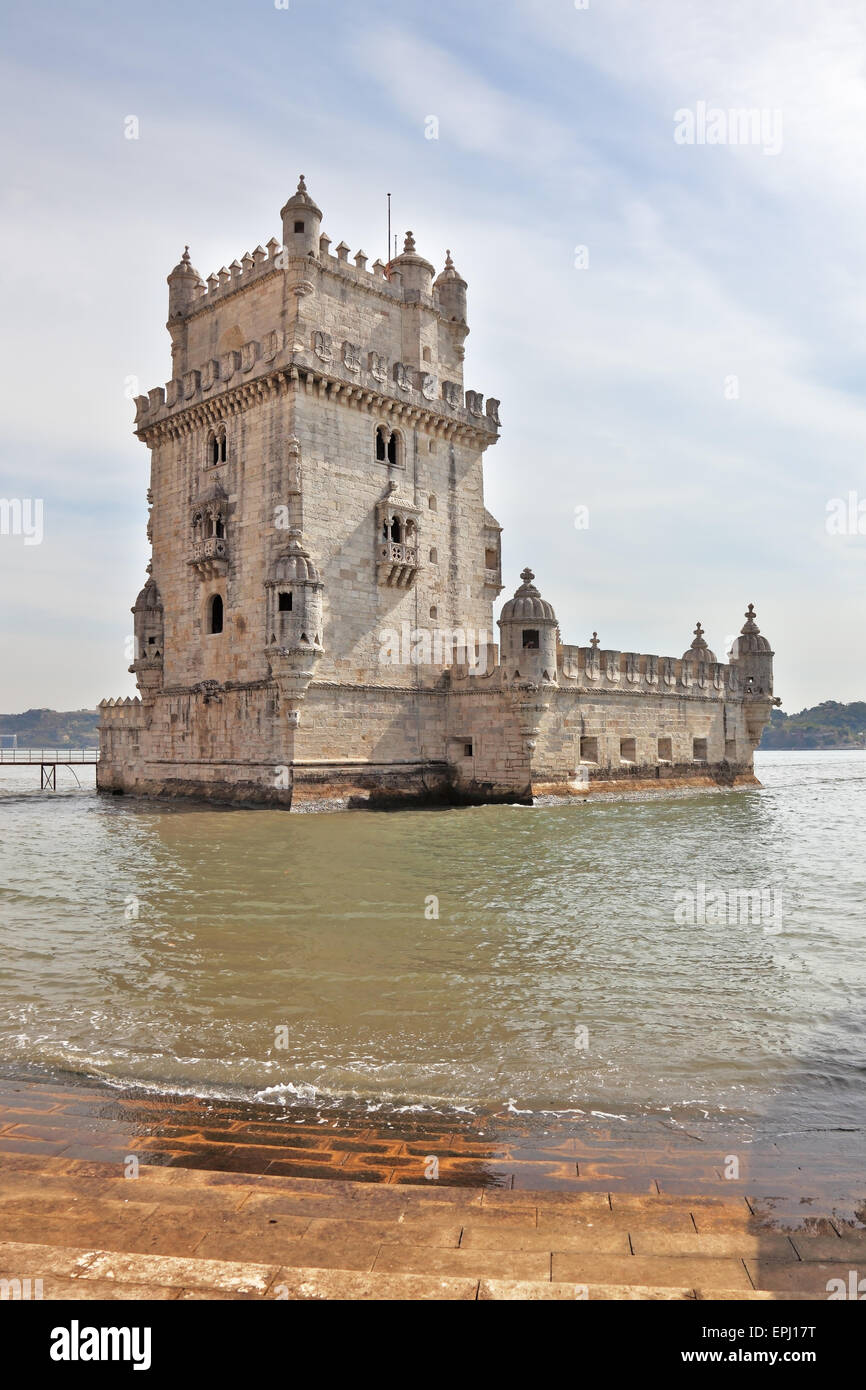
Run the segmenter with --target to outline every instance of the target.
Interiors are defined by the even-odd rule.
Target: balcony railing
[[[225,575],[228,567],[228,548],[226,538],[213,536],[193,541],[188,563],[195,568],[203,579]]]
[[[418,547],[411,547],[400,543],[388,542],[381,544],[379,552],[379,559],[380,563],[411,566],[417,566],[418,560]]]
[[[194,564],[202,560],[221,559],[227,559],[227,543],[225,537],[210,537],[194,542],[191,559]]]

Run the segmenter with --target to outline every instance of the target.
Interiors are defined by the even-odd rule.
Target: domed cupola
[[[322,213],[308,192],[303,174],[301,174],[296,192],[288,200],[281,210],[283,237],[283,244],[290,257],[312,256],[318,258]]]
[[[764,726],[768,719],[772,705],[781,702],[773,696],[773,652],[767,639],[761,634],[756,622],[754,606],[750,603],[745,615],[746,621],[732,648],[730,665],[738,674],[740,688],[746,704],[746,727],[753,749],[758,746]]]
[[[467,303],[467,282],[460,276],[455,267],[449,250],[447,249],[445,267],[434,283],[434,289],[443,317],[450,321],[462,324],[466,323]]]
[[[204,281],[197,270],[191,264],[188,245],[186,246],[180,261],[166,278],[169,288],[169,321],[183,317],[189,312],[197,298],[205,289]]]
[[[403,291],[416,291],[428,297],[432,294],[432,283],[434,271],[434,266],[417,252],[414,237],[412,231],[407,231],[404,241],[404,247],[402,253],[391,261],[391,269],[400,272]]]
[[[745,615],[746,621],[741,630],[740,634],[735,640],[732,650],[732,659],[738,659],[749,654],[766,654],[773,655],[769,641],[761,634],[755,619],[756,613],[751,602]]]
[[[528,568],[521,573],[522,583],[512,598],[504,604],[498,621],[501,635],[501,663],[506,679],[543,684],[555,684],[557,679],[556,645],[557,621],[552,605],[543,599],[533,583],[534,573]]]
[[[716,656],[708,646],[700,620],[698,620],[694,633],[694,638],[689,649],[683,653],[683,661],[690,661],[696,665],[700,663],[711,664],[718,662]]]
[[[151,575],[140,592],[132,609],[134,620],[134,652],[129,671],[134,674],[142,700],[146,703],[153,699],[154,693],[162,688],[164,661],[164,610],[156,582]]]

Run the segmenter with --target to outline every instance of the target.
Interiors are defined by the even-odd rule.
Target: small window
[[[580,758],[581,762],[585,762],[598,763],[598,741],[597,737],[587,737],[580,737]]]
[[[395,465],[398,463],[398,438],[396,434],[392,432],[388,440],[387,447],[387,459],[390,464]]]
[[[431,619],[438,619],[438,608],[436,605],[432,605],[429,611],[429,615]]]
[[[386,458],[386,432],[383,427],[379,426],[376,431],[375,440],[375,456],[378,461],[384,461]]]
[[[634,738],[622,738],[620,741],[620,759],[624,762],[636,762],[636,742]]]
[[[401,543],[402,537],[401,524],[399,518],[395,517],[392,521],[390,531],[390,538],[392,542]]]
[[[428,452],[431,454],[436,452],[436,442],[433,438],[428,441]]]
[[[216,465],[219,461],[219,442],[215,435],[209,435],[209,450],[210,460],[213,465]]]
[[[429,362],[432,360],[431,349],[425,346],[423,349],[422,357],[425,362]]]
[[[208,623],[208,632],[214,635],[223,633],[223,621],[224,611],[222,598],[218,593],[211,598],[209,606]]]
[[[223,428],[220,433],[220,461],[225,462],[227,458],[227,438],[225,429]]]
[[[469,740],[464,743],[464,757],[473,757],[473,741]]]
[[[539,630],[531,629],[524,629],[522,633],[522,646],[526,649],[539,649]]]
[[[428,504],[429,510],[433,511],[437,511],[437,499],[435,495],[430,495],[428,499]]]
[[[429,550],[429,559],[430,563],[438,563],[438,550],[435,546]]]
[[[669,737],[659,737],[658,742],[658,759],[662,761],[673,762],[672,749],[672,739]]]
[[[492,570],[496,570],[498,567],[498,552],[494,549],[485,549],[485,568]]]
[[[292,611],[293,596],[291,592],[280,592],[278,599],[278,611],[283,612],[287,612]]]
[[[225,538],[225,524],[222,515],[218,514],[215,523],[215,536],[218,538]]]
[[[693,741],[693,760],[706,762],[708,758],[708,740],[705,738],[695,738]]]
[[[294,223],[294,233],[303,233],[305,229],[305,222],[297,220]]]

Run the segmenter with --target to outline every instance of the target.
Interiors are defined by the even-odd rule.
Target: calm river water
[[[213,1095],[366,1107],[509,1108],[522,1112],[750,1119],[773,1129],[862,1126],[866,1088],[866,753],[767,753],[757,758],[763,789],[644,800],[388,813],[297,814],[167,807],[95,795],[91,769],[80,770],[84,791],[61,769],[57,794],[38,792],[39,767],[0,768],[0,1067],[77,1074]]]

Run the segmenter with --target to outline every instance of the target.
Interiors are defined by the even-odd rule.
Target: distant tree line
[[[764,729],[760,749],[853,749],[866,747],[866,702],[860,701],[845,704],[833,701],[827,701],[789,716],[780,710],[772,710],[770,724]]]
[[[49,709],[30,709],[20,714],[12,715],[0,715],[0,734],[15,734],[19,748],[53,749],[70,748],[94,748],[98,743],[99,710],[84,710],[61,712]]]

